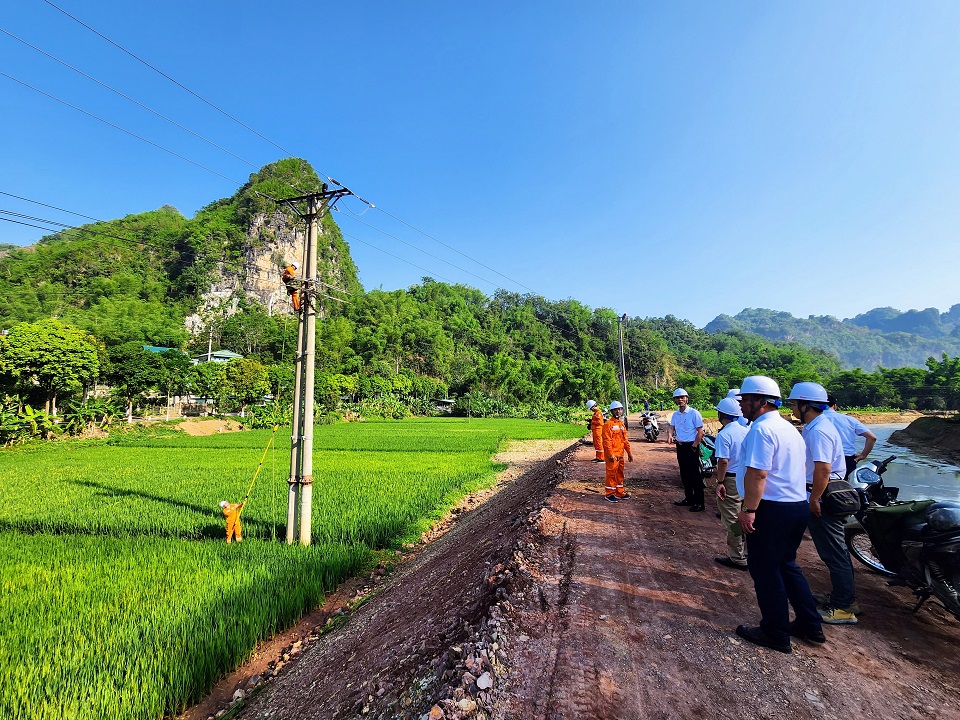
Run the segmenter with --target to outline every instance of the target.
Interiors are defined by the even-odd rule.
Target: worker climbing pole
[[[307,230],[305,253],[306,266],[294,304],[298,311],[298,336],[295,362],[293,412],[286,536],[287,543],[292,544],[298,536],[301,545],[309,545],[311,540],[312,493],[313,473],[312,469],[315,350],[318,276],[317,278],[318,234],[323,215],[342,197],[353,194],[349,189],[331,180],[338,188],[330,190],[325,182],[319,192],[282,200],[306,222]],[[307,210],[301,211],[301,203],[305,203]]]

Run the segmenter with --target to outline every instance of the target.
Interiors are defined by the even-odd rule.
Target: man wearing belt
[[[704,485],[699,463],[699,449],[704,433],[702,416],[697,410],[689,407],[689,396],[683,388],[677,388],[673,394],[673,399],[679,409],[672,414],[668,431],[668,443],[676,442],[676,451],[681,480],[684,488],[684,499],[673,503],[679,506],[688,506],[691,512],[704,512]]]
[[[830,624],[856,624],[859,607],[855,602],[854,573],[844,534],[845,517],[821,514],[820,499],[830,480],[844,478],[845,468],[842,440],[835,426],[827,417],[824,411],[828,406],[828,397],[825,389],[817,383],[803,382],[795,384],[788,398],[793,414],[804,423],[803,437],[806,448],[806,484],[811,488],[809,502],[810,509],[809,530],[820,558],[828,568],[831,581],[831,593],[822,597],[818,610],[823,622]]]
[[[749,570],[754,583],[761,619],[758,627],[738,626],[735,633],[749,642],[785,653],[791,653],[790,635],[812,642],[824,642],[820,615],[806,579],[796,562],[796,554],[806,529],[810,511],[805,488],[806,466],[806,447],[800,434],[779,412],[781,397],[779,387],[773,379],[763,376],[749,376],[741,384],[740,407],[752,424],[744,442],[741,469],[744,486],[744,502],[737,520],[746,536]],[[791,604],[797,619],[791,624],[789,617]]]
[[[857,463],[867,457],[875,445],[877,438],[861,421],[852,416],[837,412],[837,403],[833,395],[827,394],[829,408],[824,411],[823,415],[832,422],[840,435],[843,446],[843,451],[845,462],[845,480],[855,468]],[[865,438],[864,450],[857,454],[856,445],[856,439],[857,435]]]
[[[716,474],[717,482],[716,488],[717,504],[726,532],[728,555],[714,557],[716,562],[730,568],[744,571],[748,569],[742,534],[735,534],[730,528],[737,525],[736,520],[741,508],[742,496],[742,489],[738,488],[736,480],[737,472],[740,467],[743,441],[749,429],[739,422],[742,414],[739,404],[733,397],[725,397],[716,406],[721,427],[715,439],[715,456],[717,460]]]

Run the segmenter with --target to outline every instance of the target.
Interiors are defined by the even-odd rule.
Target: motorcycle
[[[853,557],[872,570],[891,578],[889,585],[909,587],[918,599],[913,611],[917,611],[929,598],[934,597],[960,621],[960,503],[929,500],[898,501],[899,488],[885,486],[882,477],[888,466],[897,457],[892,456],[881,462],[863,461],[854,470],[849,479],[860,495],[861,507],[844,529],[846,544]]]
[[[660,430],[656,413],[649,411],[643,411],[640,415],[640,421],[644,431],[645,439],[650,442],[656,442],[658,438]]]

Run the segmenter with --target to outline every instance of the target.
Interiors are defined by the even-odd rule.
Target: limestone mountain
[[[225,318],[242,306],[261,306],[269,313],[289,312],[280,276],[283,265],[303,258],[305,227],[297,217],[268,198],[290,197],[319,189],[322,182],[305,160],[290,158],[265,166],[231,197],[213,202],[188,219],[171,206],[110,221],[89,224],[44,237],[34,246],[12,249],[5,245],[0,257],[0,327],[54,316],[85,330],[109,345],[132,341],[165,346],[182,346],[189,333],[196,333],[213,318]],[[335,222],[327,215],[319,241],[318,275],[322,281],[351,293],[362,291],[354,262]],[[335,302],[322,312],[336,314]]]

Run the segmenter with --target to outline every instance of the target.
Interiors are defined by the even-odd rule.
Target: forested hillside
[[[904,312],[891,308],[877,308],[851,319],[839,320],[830,316],[811,316],[807,318],[796,318],[789,313],[765,309],[746,309],[734,316],[720,314],[704,328],[709,332],[738,330],[761,335],[772,340],[797,342],[809,348],[819,348],[836,355],[846,369],[860,368],[870,371],[879,368],[924,367],[929,356],[938,357],[943,353],[954,355],[960,354],[960,305],[955,305],[943,314],[932,308]]]
[[[189,220],[171,207],[49,235],[33,247],[11,249],[0,260],[0,358],[0,442],[11,427],[50,428],[31,408],[43,407],[51,417],[61,407],[80,422],[111,413],[103,398],[95,413],[83,400],[95,384],[110,386],[113,399],[128,417],[149,398],[194,395],[214,399],[218,410],[245,410],[272,394],[269,423],[288,413],[297,325],[279,277],[280,268],[302,251],[302,229],[269,199],[321,184],[312,169],[303,160],[289,159],[265,167],[231,198],[213,202]],[[394,417],[432,411],[435,398],[452,398],[475,413],[566,419],[589,397],[604,403],[620,397],[617,313],[610,309],[588,307],[573,299],[554,300],[500,290],[489,297],[477,289],[425,279],[408,289],[363,291],[347,245],[328,215],[321,242],[320,279],[342,289],[339,303],[324,299],[317,325],[317,403],[320,414]],[[810,340],[785,318],[762,311],[746,311],[737,318],[755,320],[759,330],[771,334],[775,324],[782,334],[774,341],[735,327],[710,333],[675,317],[626,319],[624,349],[630,400],[669,404],[672,389],[682,384],[699,407],[709,407],[747,375],[761,373],[775,377],[784,389],[800,379],[827,382],[849,403],[953,407],[960,397],[930,390],[937,383],[958,385],[960,371],[947,358],[905,375],[843,373],[835,355],[803,346]],[[244,357],[226,364],[188,362],[210,348],[230,350]],[[830,318],[839,345],[849,327]],[[859,326],[855,331],[873,340],[872,331]],[[872,316],[862,322],[893,321]]]

